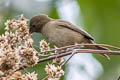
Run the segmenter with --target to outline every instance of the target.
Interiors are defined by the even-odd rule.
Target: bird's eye
[[[37,26],[34,25],[31,27],[35,28]]]

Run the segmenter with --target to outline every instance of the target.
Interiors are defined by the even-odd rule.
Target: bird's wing
[[[87,39],[94,40],[94,38],[89,34],[85,31],[74,25],[73,24],[66,21],[58,20],[59,24],[57,25],[62,26],[75,31],[85,36]]]

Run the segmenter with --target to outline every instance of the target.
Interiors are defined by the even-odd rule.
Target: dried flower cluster
[[[18,72],[14,72],[11,76],[9,75],[6,77],[1,78],[4,80],[39,80],[37,78],[37,74],[34,72],[25,74],[21,74],[23,73],[16,71]]]
[[[48,44],[45,40],[41,40],[40,43],[40,51],[43,52],[49,50],[50,50],[49,43]]]
[[[59,80],[61,76],[65,75],[64,74],[64,72],[61,67],[62,66],[57,66],[57,67],[53,64],[50,64],[46,65],[46,66],[45,70],[49,77],[48,76],[48,80]],[[48,44],[45,40],[41,40],[40,45],[40,51],[43,52],[50,50],[49,42]],[[54,59],[52,63],[58,63],[59,64],[65,60],[62,58],[57,58],[55,59]]]
[[[9,80],[16,80],[20,79],[18,78],[19,76],[21,80],[29,80],[29,79],[36,80],[38,79],[36,78],[36,74],[34,73],[28,74],[24,74],[24,75],[19,72],[14,72],[18,69],[24,64],[27,66],[31,66],[37,64],[38,60],[38,56],[37,58],[36,53],[32,47],[33,40],[31,38],[29,34],[29,31],[27,27],[27,18],[26,20],[22,14],[18,19],[9,20],[5,23],[6,27],[6,32],[0,36],[0,77],[1,75],[0,79]],[[31,79],[34,77],[35,77],[36,79]],[[1,77],[4,75],[6,77]],[[31,77],[28,79],[27,79],[27,77]]]
[[[48,66],[47,64],[45,70],[46,72],[49,76],[48,80],[57,80],[55,79],[59,80],[61,76],[65,75],[64,74],[64,72],[61,67],[62,66],[57,66],[56,68],[56,66],[52,64],[48,64]]]
[[[53,63],[55,63],[62,64],[60,63],[64,62],[64,58],[62,56],[61,58],[57,58],[53,59]]]
[[[23,69],[21,68],[32,66],[38,63],[39,59],[39,57],[37,55],[37,51],[33,48],[32,43],[33,45],[33,39],[30,37],[29,30],[27,27],[27,19],[22,15],[17,18],[12,20],[7,20],[7,22],[5,24],[5,30],[6,30],[4,34],[0,35],[0,80],[38,80],[37,77],[37,73],[33,72],[31,73],[27,72],[26,74],[19,71],[17,70]],[[64,72],[58,64],[57,68],[54,64],[55,63],[59,63],[63,62],[63,58],[57,58],[53,60],[52,64],[47,64],[45,70],[48,75],[49,75],[48,80],[59,80],[62,75],[64,75]],[[40,51],[43,52],[50,50],[50,48],[49,43],[48,43],[44,40],[43,39],[40,43]]]

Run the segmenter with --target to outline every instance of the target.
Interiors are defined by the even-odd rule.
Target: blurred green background
[[[71,4],[71,3],[75,2],[78,7],[77,8],[78,11],[75,13],[78,14],[71,17],[76,17],[73,23],[75,23],[80,26],[81,26],[87,31],[96,39],[96,43],[103,43],[112,45],[120,47],[120,36],[119,38],[120,30],[120,0],[0,0],[0,34],[4,33],[4,29],[5,25],[4,24],[7,19],[11,19],[18,15],[23,14],[24,14],[25,17],[29,19],[34,15],[42,13],[42,14],[46,14],[53,18],[66,18],[62,12],[61,7],[63,7],[62,9],[66,6]],[[111,55],[110,58],[112,59],[108,60],[104,59],[105,58],[98,56],[100,55],[94,55],[95,58],[101,63],[104,70],[100,76],[93,80],[118,80],[117,79],[120,74],[120,66],[119,59],[120,61],[120,56],[116,55]],[[39,73],[39,78],[41,78],[46,75],[45,74],[44,71],[45,63],[41,63],[36,66],[27,70],[31,71],[35,71],[34,70]],[[39,34],[35,34],[35,36],[32,36],[34,40],[36,45],[39,43],[40,39],[44,38]],[[91,80],[93,79],[80,79],[83,80]],[[70,10],[74,12],[75,9]],[[68,15],[70,14],[68,10]],[[61,79],[63,80],[63,78]]]

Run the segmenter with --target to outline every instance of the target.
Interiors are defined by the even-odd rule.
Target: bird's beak
[[[33,32],[30,28],[29,30],[29,34],[32,34]]]

